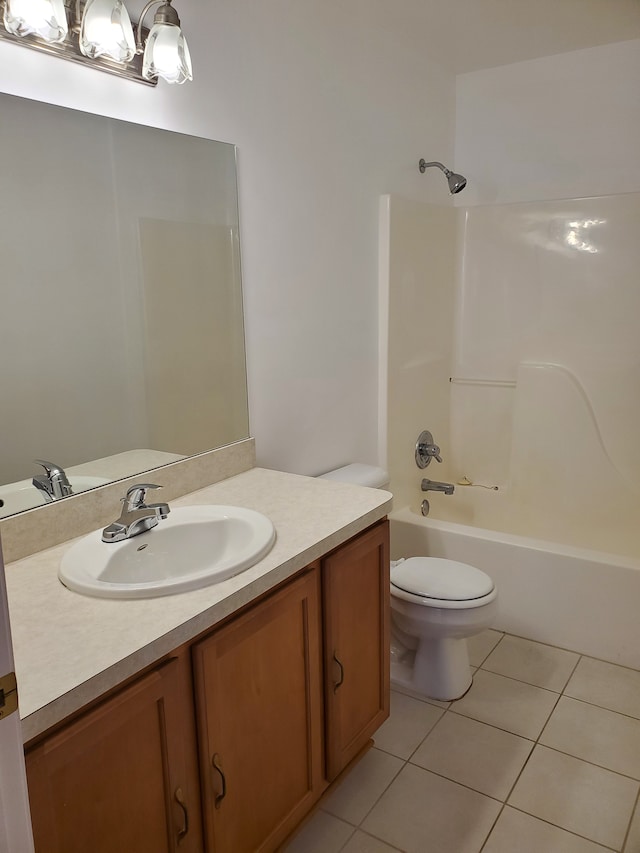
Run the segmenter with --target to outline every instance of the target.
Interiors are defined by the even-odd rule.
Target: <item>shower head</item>
[[[467,183],[467,181],[465,177],[450,170],[441,163],[436,161],[426,162],[423,158],[419,162],[419,169],[421,173],[424,173],[427,168],[434,166],[444,172],[448,182],[450,193],[455,194],[463,190]]]
[[[448,183],[451,194],[455,194],[459,192],[465,188],[467,181],[465,177],[460,174],[449,172],[447,176]]]

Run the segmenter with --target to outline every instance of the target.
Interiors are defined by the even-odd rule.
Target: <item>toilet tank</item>
[[[353,463],[320,475],[320,478],[329,479],[342,482],[374,488],[385,488],[389,483],[389,476],[387,472],[379,467],[358,463]]]

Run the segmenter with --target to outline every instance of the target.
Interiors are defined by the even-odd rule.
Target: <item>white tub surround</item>
[[[391,554],[393,559],[417,555],[440,557],[468,563],[486,572],[497,586],[500,595],[498,613],[494,627],[509,633],[580,652],[593,657],[635,668],[640,668],[640,621],[638,617],[638,604],[640,600],[640,561],[601,552],[423,517],[406,507],[391,514]]]
[[[255,566],[222,583],[180,595],[137,601],[119,601],[91,598],[68,591],[56,578],[59,562],[71,542],[59,545],[6,566],[6,575],[23,732],[26,741],[40,733],[269,590],[386,515],[391,507],[391,495],[384,491],[255,468],[171,502],[174,507],[204,504],[222,504],[243,506],[266,514],[276,526],[277,540],[271,552]],[[119,505],[114,496],[111,514],[118,515]]]

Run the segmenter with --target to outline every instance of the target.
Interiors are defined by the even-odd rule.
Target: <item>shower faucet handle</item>
[[[430,463],[433,457],[437,462],[441,463],[442,459],[440,455],[440,448],[434,443],[433,436],[430,431],[426,430],[420,434],[416,443],[415,452],[415,458],[417,466],[422,469],[426,468]]]

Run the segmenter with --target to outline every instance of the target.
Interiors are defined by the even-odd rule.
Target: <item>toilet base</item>
[[[451,701],[461,698],[469,689],[472,683],[472,677],[469,664],[466,638],[444,638],[440,639],[422,638],[414,654],[407,655],[401,660],[391,660],[391,682],[418,695],[442,701]]]

